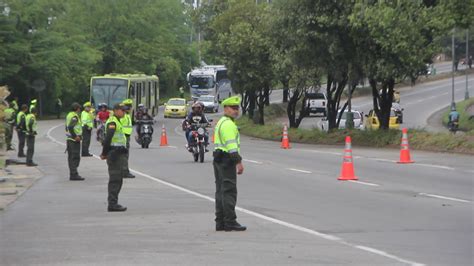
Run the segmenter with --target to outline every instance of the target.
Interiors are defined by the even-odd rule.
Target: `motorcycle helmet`
[[[193,103],[193,104],[191,108],[193,112],[197,113],[201,113],[203,108],[203,104],[200,102],[197,102]]]
[[[144,110],[145,112],[145,108],[144,104],[139,104],[138,106],[138,110],[143,112]]]

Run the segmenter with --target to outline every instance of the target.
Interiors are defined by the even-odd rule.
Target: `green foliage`
[[[175,90],[184,82],[186,72],[197,63],[196,49],[192,47],[189,38],[191,24],[184,5],[174,0],[134,0],[126,1],[104,0],[72,1],[52,0],[4,0],[4,5],[9,7],[11,12],[0,14],[0,61],[2,69],[0,76],[0,83],[7,83],[13,90],[13,94],[20,97],[21,103],[37,97],[30,87],[33,80],[42,78],[48,85],[43,97],[46,101],[42,106],[52,106],[57,96],[63,98],[66,106],[72,101],[84,101],[89,97],[88,86],[91,75],[114,73],[135,73],[156,74],[160,76],[160,88],[163,92]]]

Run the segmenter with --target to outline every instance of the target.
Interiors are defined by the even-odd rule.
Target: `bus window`
[[[136,103],[137,105],[141,103],[141,97],[142,93],[141,93],[142,91],[141,87],[141,83],[138,83],[136,84],[137,88]]]
[[[152,96],[151,92],[152,90],[151,86],[151,82],[148,82],[147,93],[147,108],[150,108],[151,106],[151,94]]]
[[[135,96],[135,89],[133,85],[135,84],[131,84],[129,90],[129,98],[132,98],[132,100]]]

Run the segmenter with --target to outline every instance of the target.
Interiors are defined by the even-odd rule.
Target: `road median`
[[[311,144],[332,145],[344,146],[346,136],[351,136],[353,145],[358,146],[384,148],[394,148],[398,149],[400,147],[401,131],[397,130],[389,130],[385,131],[379,130],[335,130],[329,133],[316,129],[311,129],[289,128],[288,135],[291,142]],[[411,149],[428,151],[470,154],[474,155],[474,131],[470,131],[463,134],[439,133],[434,133],[418,129],[409,129],[408,134],[410,146]],[[238,125],[243,135],[269,140],[277,141],[281,141],[283,125],[282,123],[273,121],[263,125],[257,125],[247,118],[244,117],[238,120]]]

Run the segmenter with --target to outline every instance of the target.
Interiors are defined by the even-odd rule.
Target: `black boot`
[[[73,175],[75,176],[70,176],[70,181],[82,181],[86,179],[84,178],[79,175]]]
[[[127,210],[127,207],[122,206],[118,204],[112,204],[114,205],[109,205],[107,210],[109,211],[107,212],[123,212]]]
[[[32,162],[28,162],[27,161],[26,166],[34,167],[32,166],[37,166],[39,165],[35,163],[31,161]]]
[[[122,178],[135,178],[135,175],[134,175],[130,173],[129,173]]]
[[[237,222],[231,222],[233,223],[228,223],[224,225],[224,230],[227,231],[245,231],[247,229],[246,226],[241,225]]]

